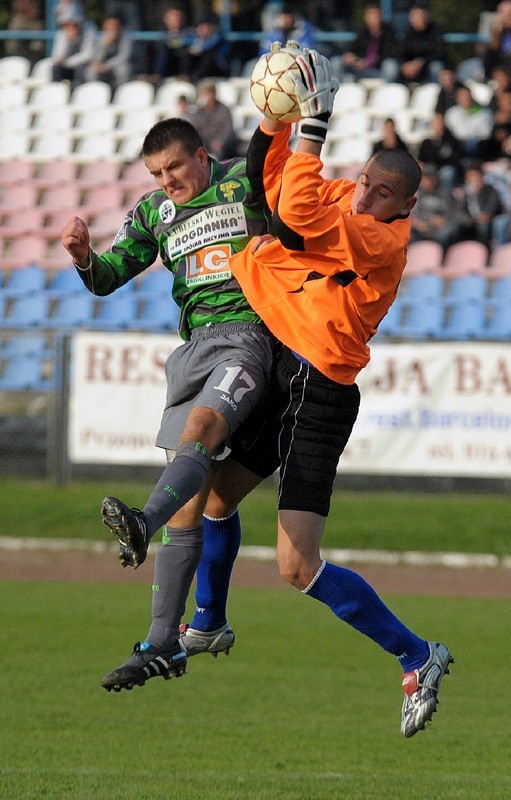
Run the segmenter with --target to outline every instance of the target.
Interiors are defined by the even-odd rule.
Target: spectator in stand
[[[271,29],[261,42],[260,46],[259,55],[269,52],[273,42],[279,42],[283,48],[288,40],[296,41],[301,48],[305,48],[314,49],[316,45],[315,38],[315,30],[312,24],[301,15],[293,5],[286,4],[282,6],[279,16],[277,19],[277,24],[275,28]]]
[[[45,22],[42,17],[38,0],[13,0],[10,17],[6,29],[11,32],[24,31],[44,31],[46,27]],[[45,56],[45,39],[20,39],[13,38],[4,40],[4,56],[20,56],[28,59],[32,67],[39,60]]]
[[[164,11],[162,18],[165,30],[164,37],[157,51],[155,72],[149,79],[153,82],[160,82],[170,77],[185,77],[186,63],[186,47],[191,44],[194,37],[193,27],[187,25],[186,13],[183,7],[177,4],[170,4]]]
[[[490,80],[493,70],[497,67],[502,67],[508,70],[511,70],[511,0],[503,0],[496,6],[496,14],[492,25],[490,39],[488,43],[483,57],[484,67],[484,72],[486,79]]]
[[[497,105],[493,117],[493,125],[490,136],[487,140],[480,141],[479,149],[479,157],[482,161],[491,162],[508,157],[506,149],[506,143],[511,135],[511,89],[499,93],[497,99]]]
[[[230,0],[229,4],[230,14],[230,27],[233,32],[248,32],[253,33],[261,29],[261,14],[262,4],[261,0]],[[230,58],[233,64],[231,74],[236,75],[242,74],[243,68],[246,63],[257,57],[258,53],[258,40],[241,40],[231,43]],[[212,0],[212,9],[219,17],[225,9],[225,0]]]
[[[147,21],[145,12],[147,4],[141,0],[106,0],[104,7],[105,17],[114,17],[122,19],[125,27],[131,31],[145,30]]]
[[[461,240],[463,232],[462,225],[453,212],[454,198],[452,193],[440,184],[436,167],[430,163],[423,167],[422,179],[417,194],[417,202],[411,212],[411,222],[412,228],[411,241],[432,240],[441,244],[445,252],[450,245]]]
[[[456,89],[460,84],[457,79],[455,70],[451,66],[446,66],[441,69],[438,76],[438,81],[440,88],[434,110],[439,113],[445,114],[448,108],[456,104]]]
[[[198,86],[197,106],[191,114],[190,120],[198,132],[209,154],[220,160],[225,160],[239,156],[239,141],[234,128],[232,115],[228,107],[218,99],[215,81],[205,79]]]
[[[196,109],[195,105],[186,94],[179,94],[176,100],[176,116],[191,122],[192,117]]]
[[[57,20],[58,27],[53,44],[52,57],[52,81],[69,80],[73,88],[85,81],[85,70],[93,57],[98,30],[91,21],[85,19],[81,10],[76,6],[70,5],[59,13]]]
[[[396,128],[396,124],[394,118],[388,118],[384,120],[382,128],[382,139],[374,143],[372,150],[372,155],[384,149],[395,150],[399,149],[408,151],[410,149],[399,135]]]
[[[192,83],[196,84],[206,77],[229,77],[231,68],[229,59],[230,49],[229,43],[225,40],[220,30],[220,21],[217,15],[211,12],[202,16],[195,27],[191,41],[184,48],[182,63],[184,73]]]
[[[347,74],[352,75],[355,79],[366,78],[382,78],[388,82],[392,82],[396,80],[399,74],[399,63],[397,59],[397,42],[392,24],[383,21],[380,5],[376,2],[366,5],[363,16],[363,27],[358,31],[356,39],[346,52],[341,56],[341,68],[336,76],[341,83]]]
[[[483,107],[475,101],[469,88],[464,85],[459,85],[456,90],[456,104],[447,110],[445,114],[445,123],[456,138],[460,141],[462,148],[462,157],[471,159],[479,157],[481,142],[489,138],[493,123],[493,115],[490,109]]]
[[[474,239],[483,243],[490,249],[509,240],[510,219],[509,214],[505,212],[500,195],[496,188],[485,181],[483,170],[479,163],[473,163],[466,168],[464,186],[458,190],[460,208],[459,217],[464,229],[464,238]]]
[[[494,113],[498,110],[499,104],[499,99],[502,94],[511,91],[511,72],[505,68],[501,67],[497,67],[492,71],[491,83],[493,87],[493,93],[488,106]]]
[[[120,85],[131,79],[132,75],[132,58],[133,42],[130,34],[124,27],[122,17],[113,15],[105,18],[102,27],[102,32],[97,40],[92,59],[90,63],[85,69],[85,81],[102,81],[108,83],[114,91]]]
[[[420,144],[417,156],[418,160],[422,165],[426,164],[433,165],[437,168],[440,183],[451,192],[461,181],[463,172],[461,163],[462,149],[459,141],[446,126],[444,115],[439,112],[434,112],[431,122],[431,132]]]
[[[422,0],[415,0],[410,9],[409,16],[409,26],[400,45],[398,57],[400,62],[400,77],[403,82],[410,83],[437,82],[440,70],[447,64],[447,58],[443,38],[443,33],[439,25],[431,19],[428,5]]]

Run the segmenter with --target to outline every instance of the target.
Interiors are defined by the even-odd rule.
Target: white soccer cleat
[[[180,642],[188,657],[202,653],[210,653],[216,658],[219,652],[224,652],[227,656],[235,640],[235,633],[227,622],[225,625],[218,629],[211,631],[202,631],[192,628],[185,624],[180,626]]]
[[[448,665],[454,661],[447,647],[440,643],[428,642],[430,653],[429,658],[421,668],[402,674],[402,686],[405,693],[402,709],[401,731],[405,737],[409,738],[425,728],[426,722],[430,721],[437,708],[440,684],[444,674],[449,674]]]

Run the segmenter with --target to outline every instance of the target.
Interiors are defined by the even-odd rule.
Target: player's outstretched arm
[[[329,60],[313,49],[296,58],[300,73],[300,78],[296,74],[292,78],[302,117],[299,133],[300,137],[297,149],[302,152],[308,152],[319,155],[326,138],[328,127],[328,122],[332,113],[335,94],[339,85],[337,80],[332,78]]]
[[[61,240],[64,247],[70,255],[78,269],[88,269],[89,261],[90,237],[88,227],[84,220],[78,217],[73,217],[62,227]]]

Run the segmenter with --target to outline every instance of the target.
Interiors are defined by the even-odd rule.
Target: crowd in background
[[[222,159],[236,154],[240,146],[230,109],[217,97],[214,79],[249,75],[256,59],[275,41],[295,40],[303,47],[314,47],[329,56],[339,82],[375,79],[406,84],[410,89],[422,83],[438,83],[440,88],[434,114],[415,153],[425,170],[413,219],[413,239],[435,239],[445,248],[463,238],[477,238],[491,248],[511,240],[511,189],[511,0],[496,2],[485,43],[476,43],[472,56],[456,64],[451,63],[440,26],[432,16],[427,0],[398,0],[393,3],[393,21],[385,21],[379,3],[365,2],[360,24],[355,26],[353,3],[317,0],[296,6],[270,0],[237,0],[231,3],[231,29],[240,32],[261,32],[261,37],[231,42],[223,36],[221,22],[222,0],[191,0],[187,3],[104,0],[104,20],[99,28],[87,15],[82,4],[74,0],[61,0],[54,5],[55,34],[51,52],[53,81],[67,80],[74,87],[86,81],[98,80],[108,82],[113,90],[130,79],[141,79],[157,86],[172,78],[188,81],[198,89],[196,104],[182,96],[182,114],[194,123],[203,136],[211,153]],[[44,30],[44,4],[38,0],[13,0],[9,30]],[[24,55],[33,64],[45,55],[45,40],[11,38],[4,42],[5,55]],[[383,123],[382,136],[373,148],[408,147],[391,117]],[[350,41],[317,41],[317,32],[326,29],[337,31],[355,30],[355,38]],[[476,100],[471,88],[473,82],[485,82],[492,90],[488,105]],[[161,40],[134,42],[133,30],[161,30]]]

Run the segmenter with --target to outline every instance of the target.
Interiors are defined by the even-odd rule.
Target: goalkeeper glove
[[[302,117],[300,136],[321,143],[325,142],[328,126],[328,121],[332,113],[335,94],[339,86],[338,80],[332,78],[329,60],[313,49],[298,56],[296,60],[301,76],[293,74],[292,78]]]

